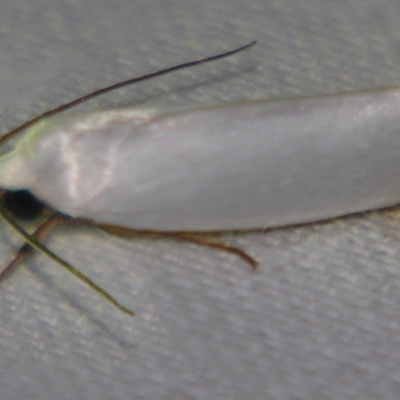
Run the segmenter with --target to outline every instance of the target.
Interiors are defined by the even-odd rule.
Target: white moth
[[[14,150],[0,157],[0,186],[9,189],[26,188],[55,209],[72,216],[92,219],[96,222],[137,229],[167,231],[222,231],[274,227],[320,220],[366,210],[394,205],[400,201],[400,89],[386,89],[321,97],[276,101],[256,101],[185,110],[122,109],[90,114],[61,116],[39,122],[18,143]]]
[[[192,109],[123,109],[79,115],[64,115],[48,118],[39,117],[17,129],[32,125],[11,151],[0,156],[0,187],[7,190],[25,188],[54,209],[73,217],[87,219],[102,224],[147,231],[190,232],[260,229],[322,220],[362,211],[394,205],[400,202],[400,186],[397,181],[400,171],[400,88],[382,89],[325,96],[274,101],[254,101]],[[30,245],[44,251],[124,311],[131,313],[74,268],[44,248],[32,237],[23,232],[12,223]],[[79,99],[44,115],[53,115],[78,103]],[[250,47],[252,43],[232,52],[200,61],[208,61],[226,56]],[[163,71],[157,75],[198,63],[194,62]],[[87,97],[93,97],[111,89],[107,87]]]

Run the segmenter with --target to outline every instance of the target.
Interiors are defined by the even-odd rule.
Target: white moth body
[[[0,156],[0,186],[5,189],[27,189],[52,207],[71,216],[88,218],[97,222],[131,228],[161,231],[205,231],[264,228],[316,221],[360,211],[389,206],[400,202],[400,89],[383,89],[355,93],[277,101],[253,101],[206,108],[179,111],[135,110],[125,109],[78,115],[65,115],[43,121],[22,137],[12,151]]]

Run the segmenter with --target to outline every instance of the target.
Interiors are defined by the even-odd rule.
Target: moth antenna
[[[24,130],[30,127],[42,119],[53,116],[94,98],[117,89],[155,78],[161,76],[180,70],[203,64],[225,58],[241,52],[254,46],[258,41],[252,41],[252,42],[227,52],[222,53],[212,56],[166,68],[155,72],[138,77],[129,79],[97,90],[45,112],[18,126],[7,133],[0,138],[0,146],[1,146],[12,137]]]

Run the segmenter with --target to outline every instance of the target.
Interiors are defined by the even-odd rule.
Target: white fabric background
[[[374,212],[312,225],[260,232],[223,235],[223,239],[244,248],[262,263],[257,273],[231,255],[170,240],[122,240],[88,229],[69,227],[56,229],[47,242],[50,248],[71,262],[137,313],[131,320],[50,261],[38,255],[28,260],[0,289],[0,399],[289,399],[397,399],[400,388],[400,299],[399,214],[395,212]],[[0,15],[0,107],[2,132],[39,113],[89,91],[123,79],[226,50],[255,39],[260,42],[254,49],[228,60],[192,69],[107,95],[80,108],[91,110],[140,105],[158,106],[309,95],[400,84],[400,2],[393,0],[300,1],[288,0],[122,0],[106,1],[72,0],[4,0]],[[20,242],[1,222],[0,255],[5,266]]]

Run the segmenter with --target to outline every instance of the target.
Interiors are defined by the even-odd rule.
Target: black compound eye
[[[27,190],[17,190],[15,191],[6,191],[3,196],[2,199],[5,208],[17,218],[25,220],[30,220],[38,218],[42,213],[44,211],[45,205],[40,201],[31,193]]]

